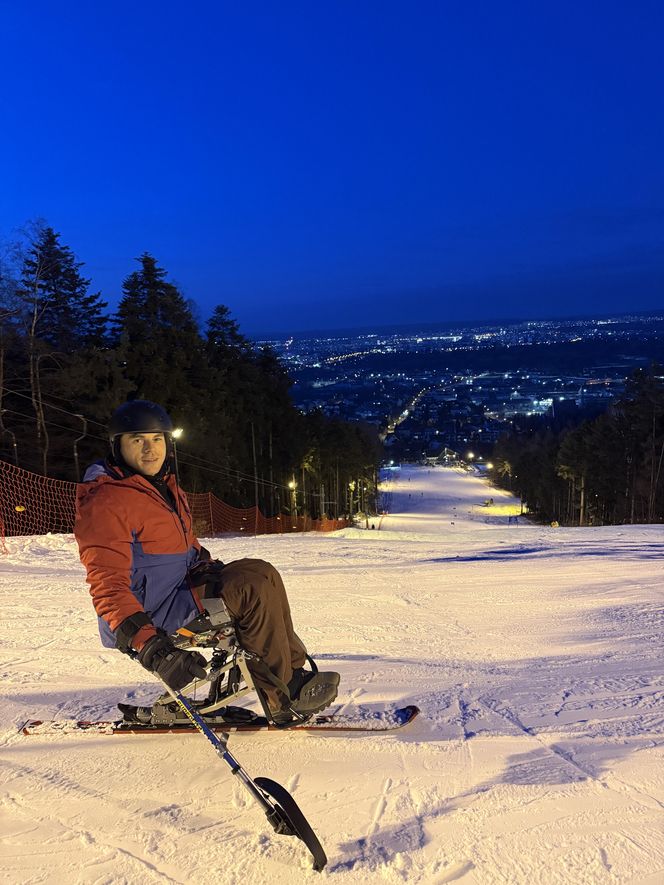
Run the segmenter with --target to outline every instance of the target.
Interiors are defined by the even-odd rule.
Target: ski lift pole
[[[221,738],[211,729],[191,703],[184,695],[172,689],[164,682],[164,686],[193,725],[212,745],[215,751],[229,766],[232,772],[264,810],[267,818],[277,835],[297,836],[306,846],[313,856],[313,869],[321,872],[327,862],[327,857],[317,837],[295,801],[284,787],[268,778],[259,777],[253,780],[228,750],[228,734],[222,732]]]

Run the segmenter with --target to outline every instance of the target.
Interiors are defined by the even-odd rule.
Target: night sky
[[[85,264],[84,271],[114,306],[139,254],[150,251],[206,319],[215,304],[227,304],[246,333],[462,320],[600,314],[664,308],[664,4],[657,2],[485,2],[174,3],[0,2],[1,49],[0,236],[6,242],[28,220],[42,217]]]

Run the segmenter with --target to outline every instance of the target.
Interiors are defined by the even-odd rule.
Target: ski
[[[421,711],[414,704],[403,707],[377,710],[360,708],[349,714],[337,713],[317,715],[307,722],[286,728],[270,724],[264,717],[257,717],[251,721],[238,723],[205,722],[212,732],[225,734],[254,733],[269,731],[347,733],[377,733],[398,730],[413,721]],[[18,728],[25,735],[75,734],[82,732],[107,735],[138,734],[196,734],[197,728],[188,722],[162,726],[117,720],[92,721],[88,720],[45,720],[29,719]]]

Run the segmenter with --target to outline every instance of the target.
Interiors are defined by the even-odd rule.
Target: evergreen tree
[[[51,226],[38,226],[24,258],[18,293],[28,310],[31,333],[52,351],[69,353],[74,350],[104,346],[107,319],[103,312],[108,302],[101,301],[99,293],[89,294],[90,281],[81,275],[82,262],[77,262],[70,248],[60,243],[60,236]]]
[[[161,403],[184,430],[182,464],[183,480],[192,491],[202,487],[201,471],[183,450],[200,450],[209,461],[224,461],[224,442],[218,435],[215,380],[206,357],[205,346],[191,308],[177,287],[166,280],[166,273],[147,252],[138,259],[141,268],[128,276],[123,284],[123,295],[113,322],[113,340],[123,367],[130,398],[149,399]]]
[[[661,367],[654,365],[647,369],[639,369],[628,378],[623,396],[604,414],[573,427],[567,427],[558,434],[520,432],[501,438],[493,449],[494,478],[501,484],[522,495],[532,512],[544,519],[552,518],[571,525],[590,525],[618,523],[658,522],[664,520],[664,379]]]
[[[203,338],[190,305],[150,254],[141,255],[138,269],[127,277],[110,336],[105,335],[104,301],[89,292],[89,281],[81,275],[82,265],[51,227],[37,225],[12,274],[0,263],[0,385],[11,384],[11,393],[0,397],[0,456],[12,460],[20,450],[20,465],[66,479],[80,479],[81,467],[108,450],[102,427],[113,410],[124,399],[145,398],[161,402],[186,432],[179,450],[183,486],[192,491],[213,491],[234,506],[258,505],[268,516],[288,509],[293,497],[287,485],[294,475],[305,478],[298,492],[300,511],[312,516],[341,515],[349,508],[349,483],[362,490],[361,503],[368,508],[371,495],[363,492],[374,476],[378,457],[373,438],[361,427],[298,412],[290,397],[291,379],[271,348],[256,351],[223,304],[216,307]],[[36,418],[38,443],[36,448],[34,420],[27,415],[31,398]],[[352,501],[355,512],[360,505],[359,490]]]
[[[631,472],[630,521],[644,521],[651,522],[664,518],[664,376],[661,366],[654,364],[648,369],[637,369],[628,379],[624,395],[617,404],[616,413],[623,429],[626,446],[625,458]]]
[[[271,348],[265,346],[254,357],[254,367],[257,374],[259,396],[253,400],[252,428],[252,444],[256,446],[256,462],[259,467],[261,477],[265,477],[272,482],[277,479],[286,484],[292,476],[293,470],[302,463],[304,455],[303,419],[293,404],[289,393],[292,382],[284,368]],[[273,501],[270,507],[271,512],[278,512],[278,501]]]
[[[238,323],[231,316],[229,308],[224,305],[217,305],[208,321],[207,342],[209,355],[213,363],[229,355],[247,355],[251,350],[251,344],[240,332]]]
[[[252,420],[256,410],[254,402],[260,395],[258,376],[253,361],[253,356],[250,344],[241,334],[237,323],[231,318],[229,309],[223,305],[217,305],[207,323],[205,349],[208,364],[212,374],[211,385],[214,393],[211,417],[219,439],[223,441],[220,453],[226,473],[224,478],[218,478],[217,485],[222,496],[246,507],[255,501],[254,465],[251,432]]]
[[[571,483],[571,505],[573,509],[571,516],[572,520],[576,520],[576,513],[578,509],[578,525],[582,526],[587,524],[588,495],[589,493],[588,482],[594,454],[590,444],[590,422],[586,422],[568,433],[563,437],[558,454],[558,470],[560,475]]]
[[[194,398],[200,397],[204,374],[203,343],[191,310],[176,286],[166,281],[166,273],[147,252],[138,259],[141,269],[129,275],[123,283],[123,293],[114,322],[114,342],[123,355],[127,377],[133,384],[135,398],[156,399],[168,408],[187,401],[186,391],[193,387]]]
[[[289,396],[290,379],[272,351],[267,347],[256,353],[250,343],[240,332],[227,307],[218,304],[207,323],[206,350],[210,367],[214,374],[215,407],[218,426],[225,439],[226,466],[229,472],[226,493],[246,507],[258,502],[264,513],[271,515],[280,512],[284,489],[299,457],[297,429],[300,417]]]
[[[104,346],[106,321],[103,311],[106,305],[97,294],[88,295],[89,281],[80,274],[82,264],[76,260],[72,250],[60,243],[60,236],[52,227],[39,223],[34,227],[30,240],[22,258],[20,276],[16,294],[21,303],[24,329],[25,356],[30,394],[36,420],[38,444],[40,451],[40,469],[45,475],[48,471],[48,455],[51,444],[45,394],[59,395],[61,382],[68,379],[68,372],[72,365],[72,354]]]

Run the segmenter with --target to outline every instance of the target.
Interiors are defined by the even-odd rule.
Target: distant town
[[[480,460],[487,457],[498,437],[516,423],[544,416],[561,425],[575,416],[590,417],[602,412],[624,389],[626,379],[635,368],[655,362],[664,363],[664,312],[659,314],[451,326],[430,326],[263,338],[257,344],[269,344],[282,360],[294,382],[291,392],[296,405],[303,411],[320,410],[327,415],[375,424],[389,456],[404,458],[471,456]]]

